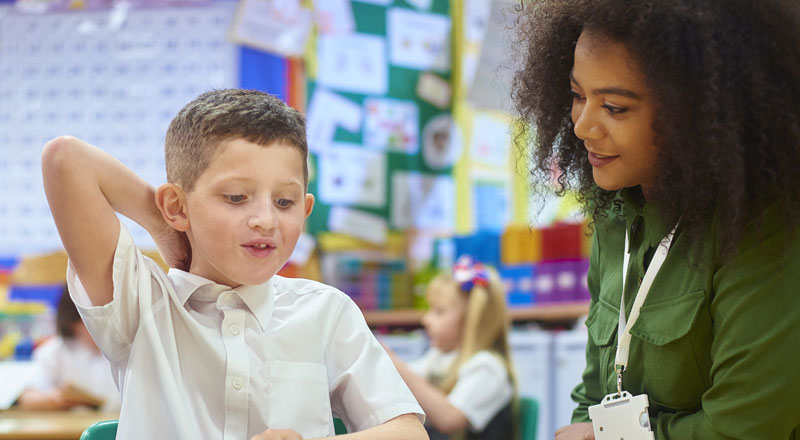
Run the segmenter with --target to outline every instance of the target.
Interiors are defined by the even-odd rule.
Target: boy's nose
[[[265,230],[273,228],[275,223],[275,213],[271,203],[266,203],[252,213],[248,220],[248,227],[255,229],[263,229]]]

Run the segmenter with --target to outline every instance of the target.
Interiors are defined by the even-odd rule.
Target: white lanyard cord
[[[637,292],[628,321],[626,324],[625,313],[624,291],[627,279],[627,275],[630,257],[630,244],[629,233],[626,229],[625,250],[623,258],[622,285],[618,332],[618,343],[615,360],[615,368],[617,375],[617,383],[618,393],[622,394],[622,372],[627,369],[631,336],[630,329],[638,319],[641,307],[649,292],[651,286],[667,255],[676,229],[674,229],[662,239],[654,254]]]

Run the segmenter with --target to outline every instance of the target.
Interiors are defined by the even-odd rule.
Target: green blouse
[[[800,439],[800,232],[790,243],[775,214],[768,212],[759,234],[751,233],[744,239],[737,254],[720,265],[704,257],[690,261],[693,250],[687,236],[678,228],[670,251],[641,309],[640,317],[633,327],[628,369],[623,380],[623,388],[633,394],[647,393],[649,399],[651,422],[656,439]],[[588,408],[617,389],[614,367],[621,288],[625,230],[631,231],[631,257],[625,300],[627,316],[652,253],[668,231],[653,204],[639,204],[627,193],[621,198],[625,221],[612,219],[596,223],[588,279],[591,301],[587,325],[589,335],[582,383],[573,390],[572,398],[579,404],[573,415],[573,422],[589,422]],[[702,255],[711,256],[716,244],[710,236],[701,244]]]

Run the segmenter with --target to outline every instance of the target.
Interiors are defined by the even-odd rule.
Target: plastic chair
[[[86,429],[81,435],[80,440],[115,440],[118,424],[118,420],[108,420],[95,423]],[[336,435],[346,434],[347,432],[345,425],[339,418],[333,418]]]
[[[88,427],[81,435],[80,440],[114,440],[116,436],[118,424],[119,420],[107,420],[98,422]]]
[[[536,399],[524,396],[519,398],[519,417],[520,421],[519,432],[520,440],[536,440],[537,434],[538,412],[538,403]]]

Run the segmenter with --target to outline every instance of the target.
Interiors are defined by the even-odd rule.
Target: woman
[[[518,139],[533,139],[534,176],[546,183],[554,162],[560,173],[560,192],[574,188],[595,222],[589,283],[592,298],[588,320],[587,368],[572,395],[577,404],[572,424],[557,431],[556,439],[590,439],[607,420],[590,422],[590,408],[609,396],[616,400],[624,390],[631,396],[647,395],[650,428],[657,439],[800,438],[800,375],[795,373],[800,360],[800,298],[796,286],[800,280],[800,54],[800,7],[796,1],[756,0],[538,0],[526,6],[520,21],[524,66],[515,77],[514,100],[527,127]]]

